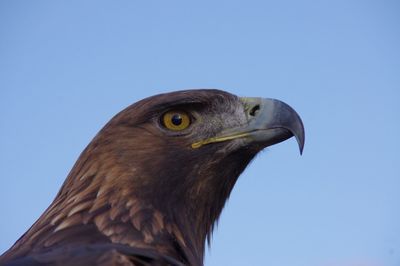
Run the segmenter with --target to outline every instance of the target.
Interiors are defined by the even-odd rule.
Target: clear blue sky
[[[299,156],[294,139],[272,147],[261,153],[240,178],[223,213],[206,258],[206,265],[347,266],[400,266],[400,2],[388,0],[280,1],[0,1],[0,237],[0,252],[5,251],[39,216],[50,203],[79,154],[104,124],[117,112],[139,99],[158,93],[189,88],[220,88],[242,96],[257,96],[278,98],[292,105],[303,118],[306,130],[306,144],[303,156]]]

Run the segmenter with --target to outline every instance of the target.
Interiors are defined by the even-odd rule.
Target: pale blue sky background
[[[287,102],[300,113],[306,128],[306,143],[304,155],[300,158],[294,139],[278,145],[260,154],[240,178],[223,213],[206,258],[206,265],[347,266],[383,266],[400,265],[400,103],[400,2],[383,0],[287,1],[4,1],[0,5],[0,252],[5,251],[39,216],[52,200],[79,154],[99,130],[114,114],[135,101],[157,93],[188,88],[220,88],[242,96],[274,97]]]

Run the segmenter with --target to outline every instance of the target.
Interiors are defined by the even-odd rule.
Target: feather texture
[[[85,149],[75,164],[53,202],[32,226],[0,259],[0,265],[198,265],[202,265],[206,239],[210,239],[213,228],[238,177],[255,155],[265,146],[231,138],[225,142],[217,142],[194,149],[191,144],[219,135],[228,130],[248,126],[249,118],[245,104],[236,96],[219,90],[191,90],[158,95],[140,101],[130,106],[112,118]],[[161,121],[164,114],[175,110],[186,113],[191,118],[189,127],[180,131],[167,130]]]

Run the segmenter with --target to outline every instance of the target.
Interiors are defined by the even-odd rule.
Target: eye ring
[[[172,110],[163,114],[161,121],[162,121],[163,126],[170,130],[175,131],[180,131],[185,129],[188,128],[191,123],[191,121],[190,117],[186,112],[178,110]]]

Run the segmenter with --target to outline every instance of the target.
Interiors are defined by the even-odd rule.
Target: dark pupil
[[[182,117],[178,114],[174,114],[171,119],[171,121],[174,125],[179,126],[182,122]]]

